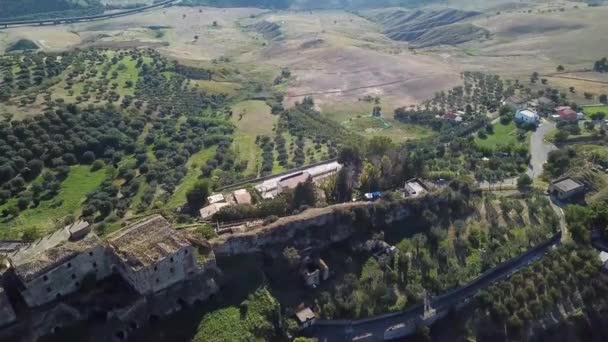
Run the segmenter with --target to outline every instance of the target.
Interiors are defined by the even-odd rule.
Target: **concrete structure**
[[[299,324],[301,328],[306,328],[312,325],[313,325],[317,318],[313,311],[308,307],[305,308],[300,310],[295,314]]]
[[[213,195],[208,197],[207,200],[209,204],[213,204],[223,202],[225,201],[224,195],[222,194],[215,194]]]
[[[410,197],[416,197],[428,192],[429,188],[419,179],[415,178],[414,179],[407,180],[405,184],[404,189]]]
[[[565,177],[556,180],[551,183],[549,187],[549,194],[560,200],[567,200],[572,198],[577,195],[584,194],[585,190],[585,186],[581,183],[569,177]]]
[[[299,172],[295,174],[287,176],[279,180],[277,190],[279,194],[289,189],[294,189],[301,183],[308,182],[306,181],[312,180],[312,176],[307,172],[303,171],[304,172]]]
[[[80,290],[85,278],[97,281],[109,276],[110,272],[103,243],[96,235],[90,234],[78,241],[68,241],[69,231],[65,228],[34,243],[27,248],[20,250],[9,256],[9,261],[11,268],[9,278],[9,283],[16,287],[29,307],[39,306]]]
[[[229,205],[231,205],[227,203],[215,203],[201,209],[199,212],[202,219],[206,219],[210,218],[222,208]]]
[[[29,246],[29,243],[23,241],[17,240],[3,240],[5,241],[0,241],[0,255],[7,255],[13,253],[22,248]]]
[[[237,204],[251,204],[252,202],[252,198],[249,192],[245,189],[241,189],[234,191],[233,194],[234,199]]]
[[[70,234],[70,235],[69,239],[73,241],[79,240],[83,238],[87,235],[88,235],[91,230],[90,224],[88,222],[81,220],[78,221],[72,224],[67,227],[66,228]]]
[[[200,270],[196,261],[194,247],[186,237],[172,228],[169,222],[160,215],[156,215],[136,223],[112,235],[108,240],[109,248],[112,253],[112,269],[119,274],[140,294],[148,294],[160,291],[176,283],[184,280]]]
[[[323,260],[319,258],[314,259],[306,258],[303,264],[301,269],[301,273],[307,286],[314,288],[320,285],[321,281],[326,281],[329,277],[329,268]]]
[[[515,117],[515,121],[519,123],[526,124],[534,125],[538,124],[540,118],[536,111],[531,109],[521,109],[516,112]]]

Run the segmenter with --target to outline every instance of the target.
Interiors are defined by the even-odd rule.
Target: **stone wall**
[[[73,297],[67,302],[60,302],[55,305],[30,311],[28,320],[21,320],[0,331],[0,341],[23,342],[37,341],[43,336],[50,334],[59,329],[68,329],[75,326],[79,333],[80,340],[94,342],[115,342],[126,341],[132,332],[154,323],[158,319],[178,311],[189,305],[206,300],[219,291],[218,278],[222,275],[213,258],[209,258],[196,273],[179,282],[172,285],[159,292],[144,296],[133,293],[134,297],[105,313],[105,319],[99,320],[99,313],[106,310],[98,306],[99,298],[93,298],[84,294],[80,297]]]
[[[280,252],[285,246],[292,246],[298,249],[304,249],[309,247],[322,248],[349,238],[362,226],[369,225],[373,226],[384,225],[407,218],[412,212],[410,208],[414,202],[426,200],[426,196],[415,199],[411,199],[388,203],[383,201],[373,202],[355,202],[308,210],[300,214],[283,218],[269,225],[255,228],[247,232],[223,235],[211,241],[215,253],[219,256],[229,256],[259,252],[272,253]]]
[[[16,319],[16,316],[11,304],[9,301],[4,289],[0,287],[0,327],[13,323]]]
[[[196,261],[194,259],[194,249],[191,245],[180,249],[175,253],[151,265],[134,271],[130,266],[121,262],[116,256],[112,255],[113,263],[113,267],[139,294],[146,294],[160,291],[178,282],[182,281],[192,274],[197,271]]]
[[[33,307],[42,305],[72,293],[78,291],[82,285],[85,277],[90,274],[94,275],[96,280],[100,280],[105,278],[110,275],[105,249],[103,245],[99,245],[81,253],[49,271],[25,284],[26,289],[22,291],[22,295],[28,306]]]

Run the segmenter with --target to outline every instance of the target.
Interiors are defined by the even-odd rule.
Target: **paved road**
[[[342,321],[333,323],[328,321],[321,321],[306,330],[306,333],[322,342],[345,341],[363,341],[367,342],[384,340],[384,332],[392,326],[417,319],[423,312],[423,308],[420,304],[405,311],[390,315],[385,315],[365,320],[355,321]],[[464,286],[432,299],[432,307],[439,312],[445,310],[472,297],[480,290],[495,282],[506,278],[544,256],[549,249],[560,243],[559,233],[551,240],[521,255],[490,270],[475,280]]]
[[[555,145],[545,140],[545,138],[548,133],[556,128],[556,126],[554,122],[543,119],[539,125],[535,132],[533,132],[530,141],[530,152],[531,158],[529,167],[526,173],[532,178],[537,178],[543,173],[543,166],[547,160],[550,152],[557,149]]]
[[[56,18],[29,20],[5,21],[0,22],[0,29],[12,26],[35,25],[54,25],[87,21],[99,20],[124,16],[141,12],[158,7],[168,6],[179,0],[166,0],[161,2],[137,8],[115,12],[96,15],[78,17]]]
[[[548,154],[552,151],[558,149],[555,145],[545,140],[546,135],[556,128],[555,122],[550,121],[543,119],[537,128],[532,134],[530,140],[530,153],[531,159],[526,174],[534,179],[540,177],[543,171],[544,165],[548,159]],[[478,186],[483,189],[502,190],[503,187],[509,188],[517,185],[517,177],[502,179],[501,181],[491,182],[486,181],[478,182]],[[500,120],[499,118],[492,122]]]

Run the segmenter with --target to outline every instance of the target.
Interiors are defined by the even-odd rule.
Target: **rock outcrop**
[[[271,254],[280,253],[286,245],[302,249],[313,247],[321,249],[335,243],[343,241],[355,234],[358,229],[370,226],[384,225],[407,218],[412,212],[409,204],[415,201],[424,200],[419,198],[392,203],[381,202],[358,202],[335,205],[330,207],[310,209],[297,215],[283,218],[269,225],[260,227],[244,232],[221,236],[211,241],[215,255],[221,256],[230,256],[260,252]]]

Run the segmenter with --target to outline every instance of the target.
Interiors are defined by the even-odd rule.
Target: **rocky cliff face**
[[[304,249],[309,247],[322,248],[347,239],[356,233],[357,229],[372,226],[384,225],[407,218],[411,213],[410,207],[413,200],[406,200],[398,203],[373,202],[359,202],[343,204],[323,208],[311,209],[298,215],[283,218],[272,224],[246,232],[222,236],[212,241],[213,249],[217,256],[231,256],[258,252],[273,253],[282,251],[285,246],[292,246],[298,249]]]
[[[417,47],[425,47],[445,44],[454,45],[476,39],[484,38],[489,34],[486,30],[465,21],[480,14],[479,12],[464,11],[453,9],[437,10],[433,11],[423,10],[403,10],[387,9],[374,13],[368,17],[383,26],[385,35],[391,39],[401,41],[406,41]]]

